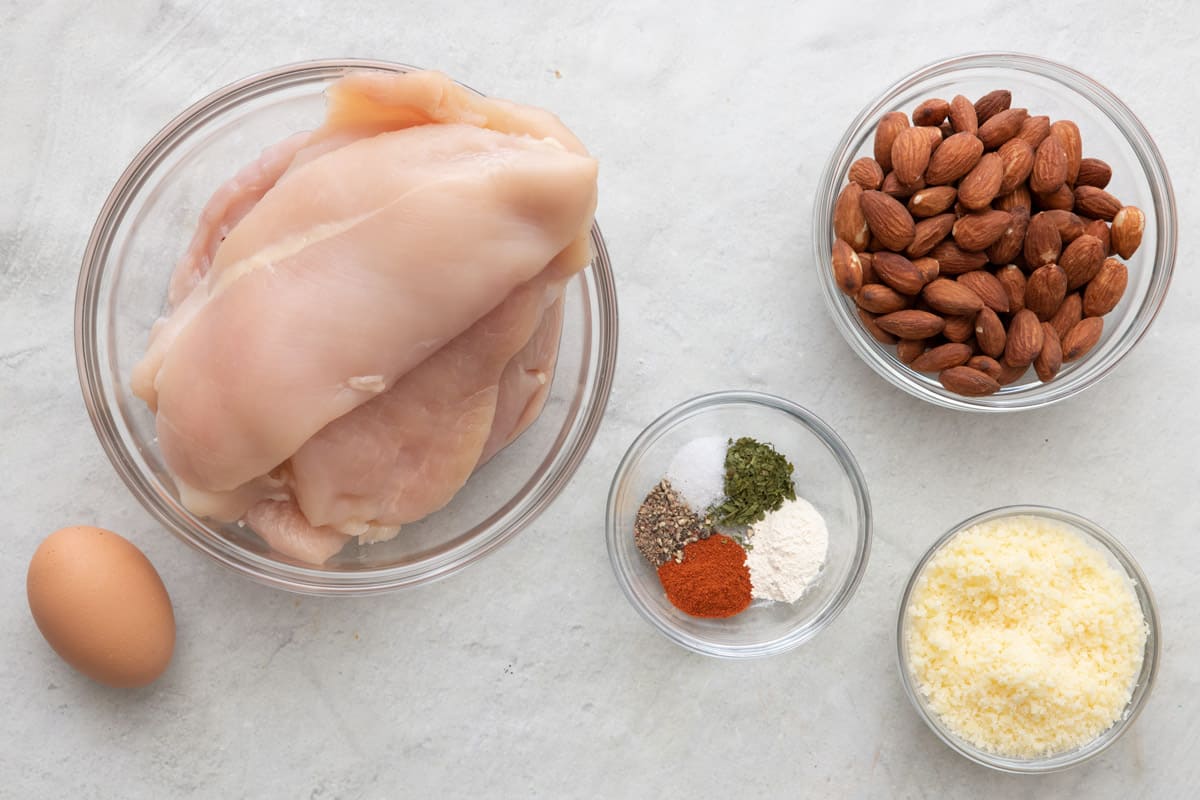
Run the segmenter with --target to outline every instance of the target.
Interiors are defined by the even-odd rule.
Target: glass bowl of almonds
[[[988,52],[940,61],[905,77],[864,108],[842,138],[820,181],[814,212],[814,253],[823,292],[838,329],[853,349],[886,380],[910,394],[945,408],[1000,412],[1041,407],[1075,395],[1107,375],[1147,332],[1165,297],[1175,262],[1177,231],[1175,198],[1163,159],[1144,126],[1116,96],[1093,79],[1054,61],[1022,54]]]

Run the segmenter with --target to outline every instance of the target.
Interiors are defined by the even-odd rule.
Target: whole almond
[[[995,380],[1001,375],[1002,369],[1002,365],[995,358],[985,355],[975,355],[967,361],[966,366],[984,373]]]
[[[931,152],[937,149],[945,138],[941,127],[931,126],[921,126],[916,129],[923,132],[929,140]]]
[[[1003,144],[997,151],[1001,158],[1003,165],[1003,177],[999,191],[1002,196],[1008,194],[1028,179],[1033,167],[1035,156],[1034,148],[1027,142],[1018,138],[1013,138]]]
[[[1052,209],[1044,212],[1046,217],[1053,221],[1059,232],[1062,243],[1066,245],[1085,233],[1086,224],[1082,218],[1070,211],[1064,210]]]
[[[942,214],[954,205],[957,195],[957,190],[952,186],[933,186],[916,191],[908,200],[907,207],[913,216],[919,218],[927,218]]]
[[[926,343],[924,339],[911,340],[907,339],[900,339],[897,343],[897,356],[900,361],[905,364],[910,364],[926,351]]]
[[[1108,256],[1115,252],[1112,248],[1110,227],[1105,221],[1096,219],[1098,220],[1092,220],[1085,225],[1083,233],[1089,235],[1093,236],[1100,240],[1103,249]]]
[[[863,189],[858,183],[849,183],[842,189],[834,206],[833,221],[834,234],[837,238],[846,242],[857,252],[866,248],[869,242],[870,232],[861,204]]]
[[[1082,295],[1078,292],[1073,292],[1066,297],[1056,313],[1050,320],[1050,324],[1055,328],[1060,340],[1064,340],[1070,329],[1082,319]]]
[[[1023,140],[1035,150],[1050,133],[1050,121],[1048,116],[1040,115],[1027,118],[1014,138]]]
[[[902,184],[913,185],[922,177],[928,165],[932,151],[932,144],[926,133],[920,128],[910,128],[903,129],[896,137],[892,146],[892,165],[898,181]]]
[[[1043,213],[1035,214],[1031,219],[1027,229],[1023,248],[1023,252],[1026,262],[1031,269],[1057,261],[1061,253],[1062,244],[1057,225]]]
[[[874,283],[878,283],[879,280],[874,270],[873,261],[873,254],[869,252],[864,251],[858,253],[863,275],[863,284]]]
[[[945,120],[950,109],[950,104],[945,100],[938,98],[931,98],[920,103],[912,113],[913,124],[917,126],[938,126]]]
[[[1079,128],[1075,123],[1069,120],[1060,120],[1053,123],[1050,128],[1050,135],[1059,139],[1062,144],[1067,157],[1067,171],[1066,182],[1071,185],[1075,184],[1081,167],[1082,153],[1082,143]]]
[[[953,240],[947,239],[940,242],[928,255],[937,261],[942,275],[954,276],[982,268],[988,263],[986,254],[981,252],[970,252],[962,250]]]
[[[1027,282],[1025,275],[1016,265],[1010,264],[997,270],[995,276],[1004,289],[1008,299],[1009,310],[1013,312],[1019,311],[1025,307],[1024,298]]]
[[[996,276],[985,270],[976,270],[962,274],[957,277],[957,282],[969,289],[979,297],[985,306],[998,313],[1007,313],[1010,309],[1010,303],[1007,291]]]
[[[894,345],[898,341],[895,337],[878,327],[875,321],[876,315],[860,307],[857,311],[860,320],[863,326],[872,337],[881,344],[886,345]]]
[[[1034,313],[1040,321],[1048,321],[1062,304],[1067,292],[1067,273],[1057,264],[1047,264],[1036,269],[1029,277],[1026,287],[1024,300],[1026,309]]]
[[[1103,332],[1103,317],[1085,317],[1072,327],[1062,341],[1062,349],[1063,361],[1072,362],[1084,357],[1098,342]]]
[[[945,326],[942,332],[943,337],[949,341],[959,343],[965,343],[973,337],[975,314],[970,315],[950,316],[946,317]]]
[[[1000,210],[1013,211],[1016,207],[1024,208],[1027,212],[1031,212],[1032,204],[1032,197],[1027,187],[1024,185],[1018,187],[1009,194],[998,197],[994,202],[994,207]]]
[[[979,311],[984,305],[980,297],[967,287],[947,278],[938,278],[925,286],[921,293],[922,297],[934,310],[946,315],[959,316],[973,314]]]
[[[899,254],[886,251],[879,251],[874,254],[873,261],[874,271],[883,282],[902,294],[913,295],[920,293],[926,282],[921,272],[910,260]]]
[[[834,243],[832,251],[832,267],[836,283],[843,293],[853,296],[862,286],[862,271],[861,262],[857,254],[851,246],[841,239],[837,239]]]
[[[939,334],[945,326],[944,318],[932,313],[914,309],[907,309],[888,314],[877,318],[876,322],[882,329],[903,339],[924,339]]]
[[[951,342],[928,349],[909,364],[913,370],[923,372],[938,372],[954,366],[964,365],[973,354],[971,346],[964,343],[955,343]]]
[[[1040,321],[1032,311],[1027,308],[1014,313],[1008,329],[1004,357],[1005,363],[1015,367],[1028,366],[1041,350],[1044,336]]]
[[[975,397],[993,394],[1000,390],[1000,384],[993,378],[985,373],[967,366],[956,366],[943,370],[939,375],[939,380],[946,389],[957,394]]]
[[[1012,218],[1008,212],[990,209],[976,213],[967,214],[952,222],[952,235],[961,249],[969,251],[980,251],[986,249],[1000,238],[1010,226]]]
[[[891,250],[902,251],[911,243],[915,234],[915,225],[912,216],[898,200],[880,191],[863,191],[861,198],[861,207],[870,230],[884,246]]]
[[[974,103],[974,107],[979,125],[981,125],[997,114],[1009,108],[1011,104],[1011,92],[1007,90],[995,90],[986,94]]]
[[[1018,381],[1028,372],[1028,365],[1018,366],[1009,365],[1001,360],[1001,372],[996,378],[997,382],[1002,386],[1009,385]]]
[[[1112,176],[1111,167],[1101,159],[1093,158],[1082,158],[1075,184],[1077,188],[1081,186],[1090,186],[1102,189],[1106,188]]]
[[[1105,261],[1096,275],[1086,286],[1083,296],[1082,314],[1089,317],[1098,317],[1108,313],[1116,307],[1124,293],[1128,282],[1128,271],[1126,265],[1116,259],[1110,258]]]
[[[1037,148],[1029,180],[1030,189],[1038,194],[1053,192],[1065,183],[1068,170],[1068,157],[1060,138],[1048,135]]]
[[[929,257],[919,257],[912,260],[913,265],[917,268],[918,272],[923,283],[926,284],[937,278],[940,273],[940,266],[936,259]]]
[[[1123,258],[1129,259],[1141,244],[1145,226],[1145,215],[1139,208],[1132,206],[1127,206],[1120,209],[1113,218],[1111,232],[1111,243],[1113,250]]]
[[[1043,347],[1034,361],[1034,367],[1037,375],[1042,382],[1049,382],[1056,376],[1062,366],[1063,358],[1062,346],[1055,328],[1047,322],[1042,322],[1043,335]]]
[[[1002,159],[995,153],[987,153],[981,157],[977,164],[964,176],[958,186],[958,200],[966,209],[977,210],[988,206],[998,194],[1004,171]]]
[[[876,283],[863,285],[855,296],[855,302],[861,308],[875,314],[887,314],[907,308],[911,302],[910,298],[897,292],[888,286]]]
[[[1004,353],[1006,341],[1006,332],[1003,323],[992,309],[986,307],[975,316],[974,336],[981,351],[990,357],[999,358]]]
[[[880,188],[881,191],[888,195],[901,200],[905,200],[911,196],[914,192],[924,188],[924,180],[919,180],[914,184],[902,184],[898,179],[895,172],[891,171],[886,174]]]
[[[964,132],[955,134],[944,141],[933,153],[926,169],[924,178],[927,184],[933,186],[953,183],[969,173],[979,163],[984,151],[983,143],[973,134]]]
[[[974,106],[964,95],[956,95],[949,104],[948,114],[950,123],[955,132],[965,132],[974,135],[978,130],[978,121]]]
[[[1118,199],[1104,190],[1091,186],[1079,186],[1075,192],[1075,210],[1083,215],[1111,222],[1122,207]]]
[[[1073,189],[1065,183],[1052,192],[1035,194],[1038,205],[1042,210],[1059,210],[1070,211],[1075,205],[1075,198]]]
[[[1064,249],[1058,261],[1059,266],[1065,271],[1068,282],[1068,288],[1071,292],[1084,285],[1098,273],[1107,253],[1101,241],[1096,237],[1085,234],[1077,238]]]
[[[1028,116],[1027,110],[1023,108],[1010,108],[997,113],[981,123],[977,134],[987,150],[994,150],[1015,136]]]
[[[851,166],[848,173],[848,177],[850,181],[857,184],[864,190],[878,190],[882,184],[885,172],[876,160],[870,157],[863,157],[856,160]]]
[[[874,141],[874,158],[886,174],[893,169],[891,158],[892,146],[896,137],[909,126],[908,118],[903,112],[889,112],[883,116],[877,126]]]
[[[915,232],[913,241],[905,251],[910,258],[917,258],[926,255],[937,244],[947,237],[955,227],[955,214],[947,213],[918,221],[915,226]]]
[[[1021,206],[1017,206],[1010,212],[1008,225],[1000,236],[986,251],[989,261],[995,264],[1009,264],[1021,253],[1030,218],[1028,208]]]

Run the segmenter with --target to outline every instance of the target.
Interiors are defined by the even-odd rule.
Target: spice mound
[[[659,568],[658,573],[669,600],[678,608],[688,614],[696,617],[719,618],[731,617],[745,610],[752,601],[750,574],[746,562],[746,552],[736,541],[721,534],[715,534],[705,539],[696,541],[684,547],[682,562],[668,561]]]
[[[1069,751],[1092,741],[1122,717],[1142,665],[1148,627],[1129,579],[1110,564],[1103,553],[1075,532],[1049,520],[1024,516],[998,519],[976,525],[956,535],[935,554],[918,577],[905,613],[905,635],[909,653],[908,667],[930,708],[953,733],[981,749],[1004,756],[1023,758],[1042,757]]]
[[[811,503],[801,498],[786,501],[778,510],[767,513],[762,520],[750,526],[750,546],[747,561],[751,576],[753,597],[783,602],[795,602],[815,580],[826,559],[828,543],[828,533],[824,519]]]
[[[634,528],[636,545],[644,557],[653,565],[657,567],[671,560],[682,561],[684,548],[691,543],[708,536],[712,531],[691,508],[679,499],[678,494],[667,479],[662,479],[649,494],[638,511]]]

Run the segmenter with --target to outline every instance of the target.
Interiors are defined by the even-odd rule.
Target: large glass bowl
[[[1010,506],[989,510],[962,522],[940,537],[923,556],[914,569],[901,598],[897,628],[897,649],[900,673],[905,692],[922,719],[939,738],[955,751],[974,762],[1000,771],[1016,773],[1048,773],[1072,767],[1094,757],[1112,745],[1132,724],[1143,708],[1156,677],[1161,650],[1161,636],[1156,605],[1145,577],[1132,555],[1109,533],[1087,518],[1059,509],[1040,506]],[[1013,516],[1031,516],[1050,520],[1077,534],[1105,556],[1110,565],[1126,576],[1132,585],[1147,627],[1142,666],[1129,701],[1120,719],[1093,740],[1072,750],[1040,758],[1018,758],[1002,756],[982,749],[958,736],[946,726],[929,706],[910,671],[906,629],[908,604],[919,576],[936,553],[963,530],[984,522]]]
[[[635,609],[669,640],[698,653],[729,659],[745,659],[779,654],[800,646],[828,626],[848,604],[864,573],[870,549],[872,514],[865,480],[850,451],[833,430],[816,416],[788,400],[756,392],[731,391],[700,396],[671,409],[649,425],[633,442],[616,471],[608,499],[606,523],[607,550],[619,585]],[[826,562],[816,582],[794,603],[755,601],[748,610],[724,620],[692,617],[671,605],[655,570],[637,549],[634,536],[635,517],[644,498],[662,478],[679,449],[693,439],[713,436],[728,438],[750,436],[773,445],[793,463],[796,493],[813,504],[826,521],[829,538]]]
[[[1163,159],[1144,126],[1114,94],[1092,79],[1064,65],[1035,56],[1007,53],[989,53],[957,57],[935,63],[901,79],[863,109],[843,136],[825,170],[815,198],[813,235],[814,257],[824,297],[840,333],[867,364],[890,383],[916,397],[946,408],[996,412],[1042,407],[1077,394],[1106,376],[1145,334],[1163,303],[1173,270],[1176,253],[1177,221],[1174,195]],[[966,397],[947,391],[933,374],[916,372],[897,359],[895,349],[876,342],[859,322],[853,301],[838,290],[831,271],[832,209],[853,161],[872,152],[875,126],[884,114],[898,110],[909,114],[923,99],[961,94],[973,99],[1001,87],[1012,91],[1014,106],[1030,108],[1030,113],[1076,121],[1081,131],[1084,155],[1105,159],[1114,173],[1108,189],[1125,204],[1139,206],[1146,214],[1145,234],[1140,249],[1128,261],[1129,285],[1119,305],[1104,318],[1104,332],[1098,344],[1082,360],[1065,365],[1055,379],[1043,385],[1030,370],[1025,378],[987,397]]]
[[[242,165],[255,159],[263,148],[295,132],[315,127],[323,117],[325,87],[349,71],[365,69],[404,72],[414,68],[375,60],[306,61],[253,76],[219,90],[184,110],[145,146],[121,176],[102,209],[86,249],[77,290],[75,332],[78,369],[85,402],[102,445],[122,479],[141,503],[169,530],[185,542],[241,574],[268,585],[313,594],[367,594],[418,584],[448,575],[481,558],[531,523],[565,486],[586,453],[604,412],[615,366],[617,319],[615,291],[607,252],[598,227],[592,228],[593,263],[567,284],[558,364],[545,408],[534,425],[475,474],[447,508],[406,528],[393,541],[365,546],[351,545],[322,566],[304,565],[270,550],[250,528],[198,518],[181,505],[156,442],[153,415],[130,391],[131,369],[145,350],[150,326],[164,312],[168,281],[176,261],[186,247],[209,195]]]

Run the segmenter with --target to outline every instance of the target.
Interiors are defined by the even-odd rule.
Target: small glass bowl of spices
[[[993,509],[961,523],[939,539],[916,566],[902,597],[897,632],[899,667],[905,691],[923,720],[949,747],[978,764],[1012,773],[1046,773],[1081,764],[1109,747],[1129,728],[1145,703],[1154,682],[1161,646],[1155,603],[1141,569],[1120,543],[1093,522],[1072,513],[1036,505]]]
[[[834,431],[811,413],[788,400],[757,392],[730,391],[695,397],[660,416],[634,440],[617,470],[608,499],[606,532],[609,556],[618,582],[635,609],[667,638],[695,652],[725,658],[754,658],[794,649],[827,626],[848,603],[865,569],[871,536],[871,509],[865,481],[851,453]]]

